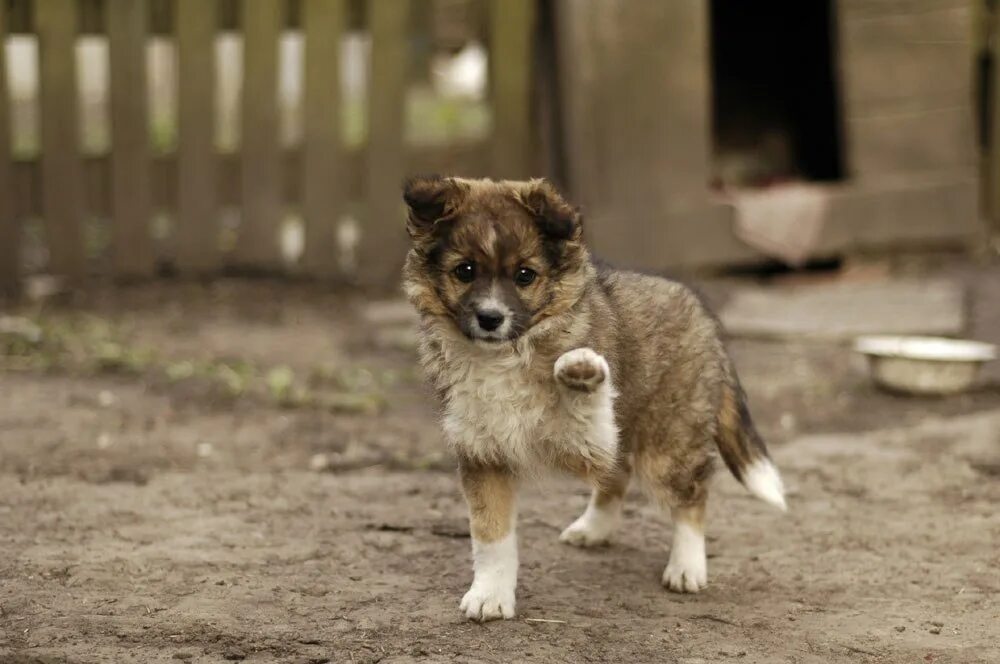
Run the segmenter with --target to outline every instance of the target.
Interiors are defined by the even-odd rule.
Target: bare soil
[[[77,350],[34,362],[31,355],[5,358],[0,380],[0,662],[451,662],[1000,662],[1000,386],[994,382],[962,397],[940,400],[898,398],[875,391],[848,349],[832,345],[733,341],[732,348],[755,414],[791,490],[789,514],[780,514],[752,500],[730,477],[719,474],[709,516],[709,589],[695,597],[669,594],[658,584],[671,538],[667,521],[637,493],[630,502],[622,535],[609,547],[584,552],[558,544],[555,537],[585,506],[586,490],[568,479],[526,489],[521,508],[522,567],[516,621],[478,625],[463,620],[457,604],[471,577],[464,506],[411,350],[389,342],[361,316],[366,302],[358,295],[262,281],[159,285],[93,292],[69,307],[18,310],[52,327],[79,328],[81,320],[106,322],[124,347],[156,359],[88,362],[95,344],[76,339]],[[312,396],[291,398],[267,377],[275,367],[285,367]],[[999,276],[973,280],[990,301],[1000,302]],[[248,367],[249,387],[231,383],[221,366]],[[975,320],[1000,321],[987,305]],[[361,401],[338,401],[345,390]],[[726,287],[708,289],[717,302]]]

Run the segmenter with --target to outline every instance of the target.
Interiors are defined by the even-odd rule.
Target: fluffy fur
[[[567,471],[586,479],[594,487],[588,510],[562,533],[562,542],[588,547],[607,542],[619,520],[622,500],[633,470],[649,493],[675,518],[674,546],[662,580],[667,589],[697,593],[707,582],[704,543],[704,507],[716,452],[755,496],[784,508],[782,482],[753,423],[714,318],[688,289],[674,281],[596,266],[585,246],[580,216],[546,181],[517,182],[430,177],[413,179],[404,186],[412,245],[404,269],[405,290],[421,317],[420,359],[441,401],[444,434],[458,457],[463,488],[469,505],[475,563],[473,585],[461,604],[468,618],[483,620],[512,616],[517,564],[514,497],[518,480],[544,469]]]

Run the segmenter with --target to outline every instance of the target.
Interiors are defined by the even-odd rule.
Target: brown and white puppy
[[[618,524],[626,488],[633,470],[649,494],[673,514],[673,545],[661,582],[673,592],[697,592],[707,584],[703,517],[716,448],[733,474],[756,496],[784,510],[782,481],[751,421],[744,396],[722,342],[717,322],[688,288],[666,279],[597,267],[584,244],[580,215],[545,181],[516,182],[432,177],[412,179],[404,186],[411,246],[404,270],[405,290],[421,317],[420,356],[442,404],[444,434],[459,459],[461,481],[469,506],[475,577],[460,606],[470,619],[485,620],[514,617],[518,559],[515,532],[517,482],[544,469],[567,471],[585,478],[594,488],[588,508],[559,538],[570,545],[591,546],[606,543]]]

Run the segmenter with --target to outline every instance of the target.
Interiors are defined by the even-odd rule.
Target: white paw
[[[575,546],[584,547],[592,547],[607,544],[620,522],[621,516],[622,501],[618,499],[606,500],[599,506],[594,503],[596,499],[592,498],[585,512],[561,533],[559,538],[561,542]]]
[[[589,348],[578,348],[565,353],[558,358],[554,366],[554,375],[557,381],[571,389],[583,392],[594,392],[605,382],[610,373],[609,367],[605,358]]]
[[[703,589],[707,586],[707,563],[704,555],[690,555],[696,552],[679,550],[675,548],[671,553],[670,559],[663,573],[662,584],[671,591],[681,593],[696,593]]]
[[[595,527],[593,523],[587,522],[583,516],[582,516],[560,533],[559,541],[570,545],[584,548],[600,546],[608,543],[612,533],[610,529],[603,529]]]
[[[484,622],[499,619],[509,619],[515,617],[515,595],[514,588],[495,584],[478,583],[474,582],[460,603],[460,608],[469,619]]]

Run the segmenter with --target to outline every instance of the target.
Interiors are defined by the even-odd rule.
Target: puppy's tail
[[[765,444],[754,426],[747,407],[745,394],[734,376],[726,382],[719,411],[716,441],[724,462],[735,477],[756,497],[784,511],[787,507],[785,500],[783,483],[777,469],[771,461]]]

